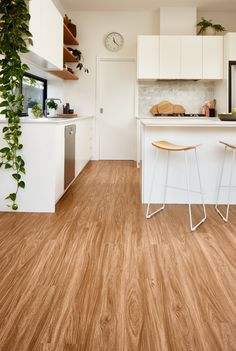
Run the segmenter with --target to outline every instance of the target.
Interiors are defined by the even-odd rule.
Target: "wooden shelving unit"
[[[64,58],[64,62],[77,62],[76,59],[72,53],[65,47],[64,46],[63,54]]]
[[[79,42],[78,41],[73,35],[65,24],[64,25],[64,44],[67,45],[79,45]]]
[[[79,80],[79,78],[76,74],[72,73],[65,68],[62,70],[50,71],[50,73],[59,78],[65,80]],[[64,45],[79,45],[79,43],[78,41],[73,35],[65,24],[64,25]],[[77,61],[73,54],[68,50],[66,46],[64,46],[63,50],[63,54],[64,62],[74,63],[77,62]]]
[[[50,73],[64,80],[79,80],[79,77],[75,74],[71,73],[71,72],[64,68],[63,71],[50,71]]]

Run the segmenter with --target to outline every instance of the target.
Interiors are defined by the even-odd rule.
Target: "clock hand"
[[[118,46],[119,46],[114,37],[113,38],[113,42]]]

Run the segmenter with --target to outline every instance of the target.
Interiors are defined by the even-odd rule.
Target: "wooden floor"
[[[0,351],[55,351],[165,351],[169,350],[188,351],[201,351],[236,350],[236,210],[232,208],[229,224],[225,224],[214,211],[212,207],[208,208],[209,220],[194,233],[190,233],[188,225],[188,212],[186,206],[168,206],[166,211],[149,220],[144,219],[145,207],[140,204],[139,175],[134,162],[118,161],[91,162],[58,204],[56,214],[0,214]]]

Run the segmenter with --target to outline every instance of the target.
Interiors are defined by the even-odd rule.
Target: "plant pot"
[[[54,117],[56,114],[56,109],[49,109],[48,112],[49,110],[49,115],[47,116],[51,117]]]
[[[28,108],[28,117],[33,118],[34,116],[33,111],[32,113],[32,108]]]
[[[207,27],[204,32],[204,35],[210,35],[208,36],[215,35],[216,34],[216,30],[212,27]]]

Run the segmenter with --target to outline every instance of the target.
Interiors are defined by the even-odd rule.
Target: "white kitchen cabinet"
[[[204,36],[202,37],[203,43],[203,79],[223,79],[223,36]]]
[[[30,52],[24,55],[25,58],[41,67],[46,70],[63,69],[63,20],[62,16],[59,12],[52,0],[31,0],[29,3],[29,10],[31,17],[29,25],[29,29],[33,36],[33,46],[30,46]]]
[[[22,130],[22,143],[24,146],[22,150],[22,156],[25,161],[26,167],[26,174],[22,177],[26,184],[26,188],[19,191],[18,198],[19,212],[55,212],[55,206],[57,201],[61,198],[65,191],[64,186],[65,145],[65,126],[76,124],[75,164],[76,169],[75,176],[76,178],[93,155],[91,147],[92,141],[92,134],[93,118],[89,116],[71,119],[56,119],[44,118],[34,119],[26,118],[21,120]],[[13,211],[7,207],[8,202],[5,199],[7,195],[15,190],[15,183],[12,179],[11,174],[11,170],[0,169],[0,177],[1,181],[0,192],[0,211]],[[0,147],[6,146],[2,135],[2,129],[8,122],[4,119],[0,119]]]
[[[225,37],[227,42],[228,54],[228,60],[231,61],[236,61],[236,33],[227,33]]]
[[[166,35],[164,36],[160,36],[160,78],[163,79],[180,79],[181,69],[181,37],[179,36],[172,36]]]
[[[158,79],[159,77],[159,36],[154,36],[146,35],[148,36],[140,35],[142,36],[138,36],[137,49],[137,75],[138,79]]]
[[[84,119],[76,123],[76,150],[75,171],[77,177],[79,174],[92,157],[92,139],[93,123],[93,119],[91,118],[89,119]]]
[[[202,59],[202,36],[181,36],[181,79],[202,79],[202,66],[203,68]]]

